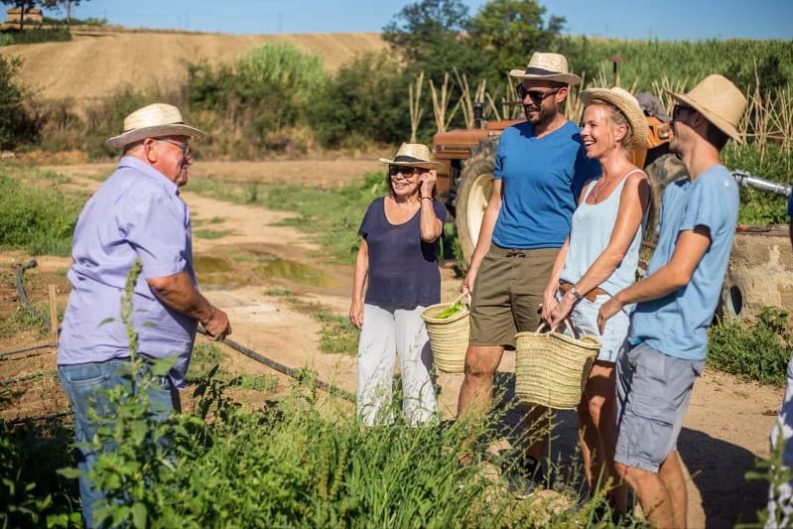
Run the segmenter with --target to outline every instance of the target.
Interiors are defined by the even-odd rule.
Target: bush
[[[22,64],[21,59],[15,57],[7,58],[0,55],[0,149],[13,148],[25,142],[37,141],[42,124],[41,117],[31,114],[24,103],[30,98],[30,93],[15,83],[14,78]]]
[[[793,334],[787,312],[772,308],[764,308],[759,315],[756,322],[746,323],[735,321],[723,321],[711,327],[707,360],[708,364],[717,369],[763,383],[784,386],[787,380],[786,369],[793,352]]]
[[[351,63],[341,68],[325,90],[319,93],[311,108],[311,122],[320,143],[327,147],[355,147],[349,143],[361,138],[383,143],[394,144],[407,140],[410,135],[410,121],[407,96],[410,79],[403,71],[401,65],[387,52],[362,54]]]
[[[187,99],[199,126],[203,126],[212,132],[207,142],[211,148],[223,142],[228,142],[222,151],[253,157],[266,150],[285,150],[290,142],[281,134],[286,129],[306,123],[306,109],[326,83],[327,79],[322,59],[317,55],[300,53],[291,43],[267,43],[238,60],[234,66],[223,65],[215,67],[206,63],[188,65]]]
[[[0,46],[20,44],[30,44],[46,42],[53,42],[67,41],[71,40],[71,35],[68,29],[64,27],[50,28],[36,27],[20,31],[16,29],[10,29],[0,32]]]

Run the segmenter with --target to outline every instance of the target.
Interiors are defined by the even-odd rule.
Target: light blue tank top
[[[594,187],[594,183],[589,185],[581,202],[573,213],[569,247],[560,279],[576,284],[608,245],[617,219],[622,191],[629,175],[640,170],[636,169],[624,175],[621,183],[614,189],[606,200],[597,204],[588,204],[586,200]],[[629,285],[635,282],[643,231],[647,218],[646,211],[643,220],[622,261],[607,280],[598,286],[612,296]]]

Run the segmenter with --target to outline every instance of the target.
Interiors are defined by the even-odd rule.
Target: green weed
[[[749,323],[737,321],[723,321],[711,327],[709,334],[709,346],[707,363],[717,369],[763,383],[783,386],[787,380],[786,368],[793,352],[793,336],[788,315],[785,311],[773,308],[764,308],[758,316],[757,321]]]
[[[223,238],[233,233],[233,230],[214,230],[202,228],[192,231],[194,238],[212,240]]]

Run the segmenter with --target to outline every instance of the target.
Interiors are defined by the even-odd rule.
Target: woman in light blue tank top
[[[588,379],[578,409],[579,429],[585,470],[591,491],[612,479],[612,486],[619,481],[614,466],[616,411],[615,364],[617,357],[626,347],[629,318],[624,312],[610,320],[602,334],[598,331],[597,318],[599,307],[617,292],[634,282],[650,193],[646,175],[629,160],[629,149],[643,148],[647,135],[646,120],[635,98],[622,88],[586,90],[580,95],[585,104],[582,134],[587,156],[599,160],[602,170],[601,178],[585,185],[572,220],[571,232],[559,253],[543,297],[542,316],[553,328],[568,318],[575,336],[594,335],[601,339],[602,346]],[[627,488],[620,486],[611,491],[610,498],[615,509],[624,512],[627,508]]]

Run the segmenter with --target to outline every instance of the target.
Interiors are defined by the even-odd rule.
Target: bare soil
[[[188,63],[208,62],[212,64],[229,63],[258,46],[268,42],[289,42],[303,52],[316,53],[323,57],[327,69],[332,72],[351,60],[356,54],[384,49],[386,45],[378,33],[335,33],[256,35],[239,35],[175,32],[126,31],[117,28],[104,31],[77,31],[71,41],[8,46],[0,48],[0,56],[20,56],[24,62],[19,77],[24,84],[36,91],[38,98],[53,100],[71,99],[79,102],[113,95],[130,85],[140,90],[165,89],[186,79]]]
[[[229,230],[231,234],[217,239],[196,239],[194,251],[206,297],[228,312],[234,329],[232,339],[293,368],[309,367],[318,371],[320,378],[354,393],[356,382],[356,357],[321,353],[319,346],[319,324],[284,298],[272,295],[272,289],[289,289],[299,300],[321,303],[340,315],[347,314],[352,272],[351,267],[331,264],[304,234],[291,227],[272,225],[289,215],[256,207],[235,205],[190,193],[189,188],[183,195],[197,223],[218,217],[224,220],[211,225],[213,230]],[[744,473],[754,467],[755,459],[768,457],[768,435],[783,395],[780,389],[739,380],[733,376],[707,369],[695,387],[678,446],[692,479],[689,483],[690,526],[720,528],[755,519],[755,512],[764,506],[766,488],[745,482]],[[67,403],[53,373],[55,366],[54,350],[46,349],[21,357],[0,359],[0,381],[39,372],[44,373],[34,380],[8,385],[16,391],[25,391],[2,416],[9,419],[66,411]],[[277,179],[291,174],[301,182],[325,185],[361,177],[366,167],[348,163],[330,179],[327,162],[298,170],[293,162],[276,171],[249,164],[208,162],[196,165],[195,177],[210,173],[234,179],[254,176]],[[46,302],[46,284],[58,285],[60,307],[64,307],[69,287],[63,275],[69,263],[68,258],[39,258],[40,267],[28,273],[26,283],[29,296],[37,303]],[[328,281],[312,284],[284,275],[265,275],[256,272],[259,258],[278,259],[318,269]],[[0,269],[4,272],[0,282],[0,316],[7,319],[17,304],[8,268],[29,258],[23,252],[0,252]],[[462,374],[439,374],[440,406],[446,418],[454,417]],[[231,373],[270,374],[274,371],[227,348],[222,367]],[[72,177],[71,185],[97,187],[97,179],[84,177],[112,171],[112,164],[53,168]],[[559,414],[558,447],[567,456],[575,445],[575,416],[569,412]],[[48,337],[28,332],[9,337],[0,337],[0,352],[26,344],[46,342]],[[459,292],[460,282],[449,265],[442,267],[443,299],[452,299]],[[513,383],[514,355],[506,352],[497,381],[506,387]],[[245,395],[251,405],[258,406],[271,396],[249,391]],[[279,374],[278,394],[289,390],[290,380]]]

